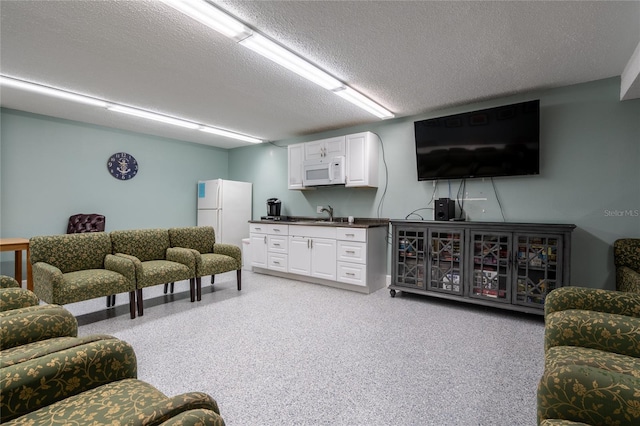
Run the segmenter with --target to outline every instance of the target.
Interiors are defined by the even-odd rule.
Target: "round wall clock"
[[[138,173],[138,164],[135,158],[131,155],[124,152],[111,155],[107,163],[107,167],[111,175],[118,180],[128,180],[133,178]]]

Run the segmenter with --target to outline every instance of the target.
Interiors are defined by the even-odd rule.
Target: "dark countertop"
[[[288,216],[280,220],[269,220],[271,219],[252,220],[248,223],[277,224],[315,226],[350,227],[355,228],[389,227],[389,218],[354,218],[354,223],[349,223],[347,217],[335,217],[331,223],[327,218],[317,217]]]

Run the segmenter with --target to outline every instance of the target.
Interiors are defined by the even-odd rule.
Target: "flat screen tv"
[[[419,121],[414,122],[417,169],[418,180],[455,179],[539,174],[539,100],[525,102]]]

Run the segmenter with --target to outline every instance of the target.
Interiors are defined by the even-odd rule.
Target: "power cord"
[[[491,182],[493,187],[494,193],[496,197],[503,221],[503,222],[507,222],[506,221],[504,214],[502,205],[497,191],[493,177],[491,177]]]

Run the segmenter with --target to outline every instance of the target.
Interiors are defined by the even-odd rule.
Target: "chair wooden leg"
[[[137,289],[137,302],[138,312],[138,316],[143,316],[143,293],[142,289]]]
[[[109,296],[106,296],[106,304],[107,308],[111,307],[111,295],[107,295]]]
[[[213,285],[215,281],[215,275],[212,275],[211,278],[211,284]]]
[[[173,295],[174,291],[174,282],[171,282],[170,285],[170,293],[172,293]]]
[[[237,272],[237,290],[240,291],[241,291],[241,269],[238,269]]]
[[[167,294],[168,290],[168,283],[165,283],[164,286],[164,294]]]
[[[193,303],[195,300],[195,296],[196,288],[195,290],[196,285],[195,283],[195,279],[191,278],[189,281],[190,285],[190,301]]]
[[[111,295],[112,300],[111,301],[111,306],[115,306],[116,302],[116,295],[114,294],[115,295]]]
[[[201,301],[202,296],[202,292],[201,277],[197,277],[196,280],[197,298],[198,301]]]
[[[135,319],[136,317],[136,309],[135,304],[136,296],[135,291],[131,291],[130,293],[129,291],[129,299],[130,315],[131,319]]]

